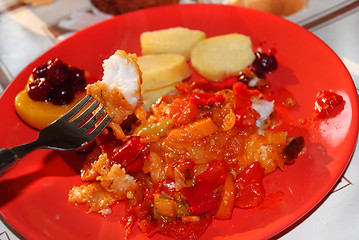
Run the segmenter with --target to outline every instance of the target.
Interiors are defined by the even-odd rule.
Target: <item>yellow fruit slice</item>
[[[37,129],[41,129],[45,127],[62,116],[78,103],[85,95],[86,97],[86,92],[76,93],[74,99],[71,103],[64,105],[55,105],[50,102],[36,101],[32,100],[27,93],[26,89],[17,94],[15,101],[15,109],[18,114],[22,120],[31,126]]]

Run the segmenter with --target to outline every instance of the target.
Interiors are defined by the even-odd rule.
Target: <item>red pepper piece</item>
[[[100,134],[95,140],[97,145],[101,148],[102,152],[106,153],[107,154],[109,159],[113,157],[115,147],[120,145],[121,143],[122,145],[122,141],[118,140],[114,135],[114,134],[111,133],[109,134],[104,135]]]
[[[200,89],[206,92],[216,92],[221,90],[225,88],[222,86],[220,86],[214,82],[202,78],[197,80],[192,83],[192,89]]]
[[[235,77],[228,77],[230,78],[226,78],[224,81],[216,82],[212,81],[202,78],[193,81],[191,85],[192,89],[200,89],[206,92],[217,92],[224,89],[231,89],[233,85],[233,84],[237,82],[237,78]]]
[[[211,162],[207,169],[196,177],[196,181],[198,182],[203,181],[210,183],[213,188],[217,188],[220,184],[224,183],[227,173],[228,169],[228,165],[223,161],[214,161],[212,162]]]
[[[195,222],[185,222],[174,218],[170,219],[163,220],[158,221],[158,233],[179,240],[195,240],[200,239],[200,236],[205,232],[208,227],[212,222],[213,218],[210,214],[200,215],[200,220]]]
[[[236,197],[235,206],[242,208],[250,208],[258,206],[264,199],[265,191],[263,185],[262,180],[264,176],[264,168],[262,168],[259,162],[254,162],[246,167],[237,177],[235,181],[235,185],[237,192]]]
[[[241,120],[243,119],[246,112],[249,108],[250,107],[245,107],[247,108],[236,109],[234,110],[235,116],[235,126],[238,127],[243,127],[242,121]]]
[[[218,207],[218,203],[214,193],[213,190],[212,186],[208,182],[204,181],[201,181],[196,183],[193,187],[184,188],[181,190],[184,195],[189,203],[191,205],[189,210],[193,212],[194,214],[199,215],[210,211],[217,208]]]
[[[135,160],[128,165],[126,167],[126,172],[129,173],[133,173],[142,171],[143,163],[143,159],[137,158]]]
[[[210,93],[206,92],[193,92],[190,99],[192,104],[203,106],[208,105],[212,105],[219,106],[223,103],[225,99],[223,95]]]
[[[181,171],[192,170],[196,164],[195,163],[193,160],[189,159],[180,159],[175,165],[174,167],[180,169]]]
[[[176,192],[175,182],[171,179],[167,178],[158,183],[154,184],[153,193],[154,194],[160,193],[161,194],[162,192],[171,197],[173,197]]]
[[[235,124],[236,127],[244,128],[252,126],[256,126],[256,122],[257,120],[260,116],[258,112],[257,112],[253,109],[249,107],[241,109],[235,109],[235,111],[234,111],[236,119]]]
[[[224,86],[219,85],[218,82],[213,82],[203,78],[195,80],[192,82],[187,82],[178,84],[175,86],[178,91],[184,94],[191,94],[194,89],[198,89],[202,90],[206,92],[216,92],[221,90],[224,89]]]
[[[178,126],[184,125],[192,122],[196,120],[194,119],[198,119],[199,115],[201,114],[201,110],[194,104],[189,101],[185,104],[187,105],[183,107],[176,121],[175,120],[175,125]]]
[[[188,94],[192,92],[193,89],[192,88],[190,84],[186,83],[181,83],[176,85],[175,84],[175,88],[180,92],[184,94]]]
[[[116,152],[112,158],[114,164],[115,163],[119,163],[123,166],[127,166],[136,160],[137,156],[139,155],[141,151],[147,143],[144,143],[140,142],[140,137],[136,136],[128,140],[123,147]]]
[[[174,165],[177,167],[179,167],[189,169],[194,169],[192,168],[196,165],[195,162],[191,159],[181,159]]]
[[[193,175],[193,169],[196,164],[190,159],[180,159],[174,166],[174,170],[181,174],[184,178],[189,177]]]
[[[173,180],[169,179],[166,179],[161,182],[161,190],[165,192],[168,196],[173,196],[176,191],[175,184]]]
[[[324,119],[331,116],[336,114],[340,112],[335,111],[339,105],[340,105],[344,102],[343,97],[335,93],[335,92],[323,90],[318,94],[315,101],[314,114],[314,119]]]
[[[138,219],[135,213],[131,213],[133,214],[128,214],[128,216],[124,216],[121,220],[122,223],[124,227],[125,231],[125,239],[126,239],[131,236],[132,231],[131,230],[135,225]]]
[[[125,229],[125,234],[126,238],[125,239],[130,236],[132,232],[131,230],[138,220],[138,227],[140,227],[141,231],[145,233],[146,235],[151,236],[157,232],[158,228],[157,224],[156,223],[151,216],[151,213],[153,209],[151,205],[152,200],[148,199],[144,199],[142,202],[135,205],[130,206],[127,210],[125,216],[121,219],[121,223],[124,225]]]
[[[175,86],[177,90],[184,94],[188,94],[192,92],[195,89],[199,89],[204,91],[205,92],[217,92],[224,89],[231,89],[233,85],[233,84],[237,82],[237,78],[235,77],[229,77],[223,81],[217,82],[215,82],[202,78],[191,81],[187,81],[183,83],[178,84]]]
[[[236,101],[235,107],[234,111],[236,118],[235,126],[238,127],[244,128],[245,127],[255,126],[256,125],[256,121],[259,117],[259,115],[256,111],[251,108],[252,102],[251,98],[254,96],[258,96],[260,93],[258,90],[248,89],[247,85],[241,82],[238,82],[233,85],[233,90],[235,95]]]
[[[126,171],[126,172],[131,173],[139,172],[142,171],[143,167],[143,163],[144,159],[148,158],[149,154],[140,154],[136,159],[125,167]]]
[[[238,109],[245,109],[251,106],[252,104],[251,97],[253,96],[257,96],[261,93],[258,90],[248,89],[247,85],[241,82],[238,82],[233,85],[233,89],[236,99],[236,103],[235,108]]]

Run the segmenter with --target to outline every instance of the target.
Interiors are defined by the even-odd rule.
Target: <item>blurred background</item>
[[[357,25],[359,21],[359,1],[355,0],[237,0],[143,0],[137,1],[115,0],[0,0],[0,94],[13,78],[29,63],[57,42],[79,30],[117,14],[153,6],[169,4],[191,4],[202,3],[225,4],[253,8],[269,12],[283,17],[308,29],[326,42],[342,59],[351,73],[357,86],[359,79],[359,45],[354,43],[359,40],[359,29]]]

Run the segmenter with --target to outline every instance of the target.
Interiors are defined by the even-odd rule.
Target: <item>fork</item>
[[[24,156],[34,150],[42,148],[45,149],[51,149],[63,151],[69,151],[78,149],[84,146],[90,142],[101,133],[111,120],[112,119],[106,112],[104,106],[103,106],[95,113],[91,116],[90,114],[99,106],[99,102],[94,101],[86,109],[85,107],[93,97],[87,94],[82,100],[64,115],[40,131],[38,137],[35,141],[13,147],[9,149],[5,148],[0,148],[0,176],[9,169]],[[84,109],[84,111],[76,117],[75,115]]]

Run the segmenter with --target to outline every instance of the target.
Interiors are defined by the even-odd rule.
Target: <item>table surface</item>
[[[56,43],[77,31],[99,21],[111,17],[93,8],[89,0],[56,0],[51,4],[35,7],[21,4],[16,0],[0,0],[0,95],[16,75],[32,61]],[[358,231],[359,227],[359,144],[357,144],[354,154],[347,169],[336,186],[318,206],[295,224],[272,238],[285,240],[320,239],[332,240],[337,239],[359,239]],[[309,0],[306,8],[297,13],[285,18],[300,25],[312,32],[332,48],[341,59],[349,71],[359,93],[359,0]],[[21,238],[17,233],[9,229],[6,224],[0,220],[0,240],[15,240]]]

